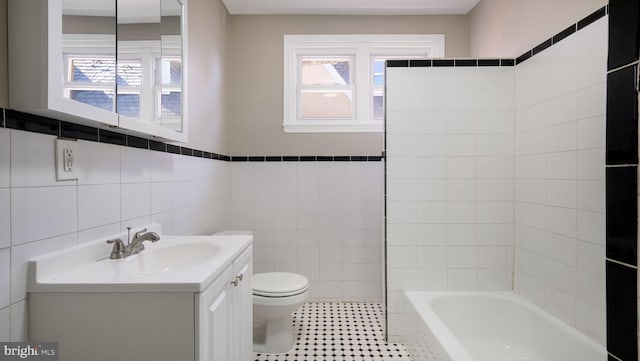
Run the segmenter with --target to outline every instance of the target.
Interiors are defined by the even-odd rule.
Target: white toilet
[[[260,353],[287,353],[294,347],[295,337],[292,322],[292,313],[305,302],[308,296],[309,282],[307,278],[299,274],[283,272],[255,273],[252,278],[253,296],[253,351]]]

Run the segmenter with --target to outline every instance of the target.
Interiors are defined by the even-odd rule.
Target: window
[[[384,111],[385,61],[389,59],[402,59],[442,57],[444,53],[444,35],[284,35],[284,118],[283,125],[285,132],[379,132],[383,131]]]
[[[64,87],[65,97],[109,111],[113,111],[130,118],[152,119],[153,123],[175,130],[181,131],[182,97],[182,69],[181,58],[177,55],[179,51],[179,38],[168,36],[162,39],[163,54],[160,54],[159,41],[118,41],[118,62],[116,67],[113,44],[113,36],[89,35],[65,35],[64,40],[65,83]]]

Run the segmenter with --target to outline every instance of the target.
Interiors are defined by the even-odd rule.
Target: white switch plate
[[[78,179],[77,173],[78,163],[78,150],[77,141],[65,139],[56,139],[55,147],[56,159],[56,180],[60,181],[63,180],[71,180]]]

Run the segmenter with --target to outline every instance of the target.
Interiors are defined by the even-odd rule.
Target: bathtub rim
[[[474,359],[437,314],[431,305],[436,299],[448,296],[461,296],[465,297],[474,296],[482,296],[502,299],[517,303],[531,310],[536,314],[551,322],[555,326],[567,331],[597,351],[602,355],[604,361],[607,359],[607,354],[606,347],[554,315],[520,295],[512,291],[403,291],[404,295],[410,305],[420,317],[419,322],[423,322],[427,328],[431,331],[449,357],[454,361],[474,361]],[[429,304],[428,308],[425,304]]]

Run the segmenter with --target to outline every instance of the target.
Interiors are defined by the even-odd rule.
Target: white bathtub
[[[585,361],[603,361],[607,360],[605,347],[513,292],[405,292],[405,312],[404,332],[407,348],[415,361]]]

